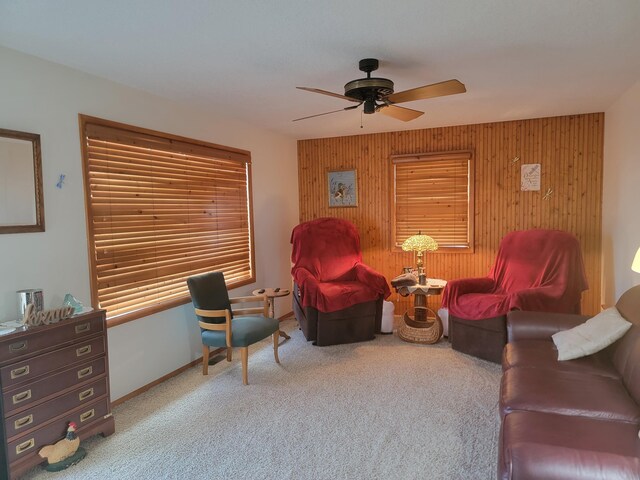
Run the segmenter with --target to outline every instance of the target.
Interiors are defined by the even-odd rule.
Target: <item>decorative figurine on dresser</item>
[[[67,436],[70,423],[74,424],[75,433],[81,440],[99,433],[105,436],[113,434],[115,427],[110,404],[106,323],[104,310],[95,310],[49,324],[30,327],[0,336],[0,412],[3,418],[0,427],[3,446],[0,452],[0,478],[17,478],[30,468],[45,461],[38,453],[45,446],[55,444]]]

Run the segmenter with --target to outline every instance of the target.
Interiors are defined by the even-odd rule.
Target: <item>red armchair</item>
[[[537,229],[513,232],[505,236],[501,242],[495,263],[487,277],[455,280],[448,283],[443,293],[442,306],[449,310],[449,338],[454,349],[488,360],[499,363],[506,340],[506,314],[512,310],[566,313],[580,313],[581,292],[588,288],[579,242],[575,236],[563,231]]]
[[[390,295],[390,290],[384,276],[362,263],[359,235],[355,225],[345,220],[334,218],[321,218],[295,226],[291,237],[294,287],[293,306],[296,317],[307,340],[313,341],[320,346],[371,340],[381,328],[382,300]]]

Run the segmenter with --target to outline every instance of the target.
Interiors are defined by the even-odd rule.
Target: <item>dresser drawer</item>
[[[0,340],[0,364],[11,362],[34,355],[42,351],[66,345],[88,336],[104,331],[104,320],[99,311],[94,314],[86,314],[75,318],[63,320],[56,324],[46,326],[32,327],[28,331],[12,334],[7,338]]]
[[[9,391],[3,392],[4,413],[6,417],[12,414],[12,412],[34,404],[48,396],[64,390],[77,384],[86,382],[106,372],[106,357],[101,357],[92,361],[79,364],[71,368],[29,384],[19,386]]]
[[[107,393],[107,379],[104,378],[78,388],[73,391],[40,404],[7,418],[5,422],[5,430],[7,439],[33,429],[53,418],[63,414],[68,411],[77,408],[82,405],[90,403]]]
[[[78,433],[82,435],[82,429],[97,420],[102,418],[109,413],[109,399],[107,398],[82,407],[62,418],[54,421],[28,434],[23,435],[8,443],[8,459],[10,463],[32,454],[36,454],[44,446],[53,444],[65,437],[69,421],[75,422],[78,428]]]
[[[0,369],[0,379],[2,383],[2,389],[6,390],[20,384],[29,382],[44,374],[54,371],[69,365],[102,355],[105,351],[105,344],[103,336],[96,338],[90,338],[65,348],[48,353],[25,359],[4,367]]]

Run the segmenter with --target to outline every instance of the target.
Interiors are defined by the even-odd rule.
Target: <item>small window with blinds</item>
[[[397,248],[410,236],[421,232],[434,238],[438,243],[440,252],[473,252],[473,198],[474,172],[472,151],[458,151],[441,153],[392,156],[392,162],[394,189],[392,245]]]
[[[189,276],[211,271],[223,271],[228,288],[255,282],[251,202],[251,161],[249,152],[80,115],[93,307],[106,309],[110,325],[122,323],[191,301],[185,281]]]

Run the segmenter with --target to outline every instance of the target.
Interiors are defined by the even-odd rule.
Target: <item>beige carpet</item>
[[[249,386],[242,386],[239,358],[212,366],[208,377],[203,377],[199,365],[115,409],[116,433],[107,439],[97,437],[83,443],[89,454],[81,463],[58,475],[34,468],[25,478],[37,479],[263,479],[495,479],[499,422],[497,410],[500,367],[453,351],[447,341],[429,347],[406,343],[391,335],[380,336],[373,342],[320,348],[307,343],[291,319],[283,324],[293,337],[280,346],[281,366],[275,364],[270,346],[266,342],[252,347],[249,362]]]

